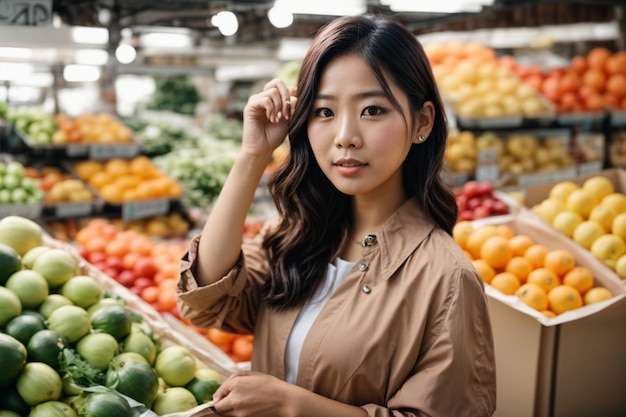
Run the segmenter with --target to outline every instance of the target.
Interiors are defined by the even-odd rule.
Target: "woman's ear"
[[[432,102],[426,101],[421,109],[417,112],[416,123],[416,130],[413,135],[412,142],[418,144],[425,142],[430,134],[434,125],[435,115],[436,110]]]

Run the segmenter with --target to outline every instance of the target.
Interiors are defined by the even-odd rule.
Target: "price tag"
[[[89,147],[86,145],[68,145],[66,148],[66,152],[67,156],[72,157],[81,157],[87,155]]]
[[[477,160],[476,175],[476,181],[483,181],[496,182],[499,178],[499,167],[498,162],[499,152],[494,149],[486,149],[479,152]]]
[[[603,170],[602,169],[602,162],[598,161],[594,161],[594,162],[583,163],[578,165],[578,175],[593,174],[598,173]]]
[[[52,24],[52,0],[0,0],[0,25],[31,26],[48,26]]]
[[[11,215],[18,215],[25,218],[34,219],[41,217],[41,215],[43,208],[43,204],[37,203],[31,204],[10,204],[0,205],[0,217],[5,217]]]
[[[56,205],[55,212],[56,217],[74,217],[85,216],[91,214],[92,210],[92,204],[89,202],[82,202],[80,203],[60,203]]]
[[[166,214],[169,210],[170,201],[167,199],[156,199],[152,200],[146,200],[142,201],[125,203],[122,207],[122,216],[123,220],[132,220]]]
[[[544,173],[540,174],[532,174],[520,175],[518,178],[518,186],[526,186],[534,184],[543,183],[549,182],[554,180],[554,173]]]
[[[89,150],[89,158],[96,160],[103,160],[115,158],[131,158],[137,155],[139,149],[137,144],[125,144],[123,145],[92,145]]]

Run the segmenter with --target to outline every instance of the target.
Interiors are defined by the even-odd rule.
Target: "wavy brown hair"
[[[414,35],[391,17],[371,16],[341,17],[324,27],[316,36],[301,65],[297,88],[298,101],[289,128],[290,154],[270,178],[268,186],[277,208],[280,219],[278,227],[266,238],[264,245],[270,255],[271,277],[265,289],[265,300],[273,307],[284,308],[296,305],[307,297],[326,273],[327,265],[340,251],[352,224],[351,197],[338,191],[321,170],[314,157],[307,133],[307,125],[323,71],[330,62],[337,57],[354,54],[362,58],[368,63],[388,98],[396,109],[402,114],[402,106],[391,92],[386,74],[407,94],[412,117],[410,121],[406,121],[407,131],[416,123],[416,115],[428,100],[435,106],[435,118],[433,128],[426,141],[418,145],[412,144],[402,168],[404,188],[408,196],[414,198],[435,224],[450,234],[457,218],[457,208],[454,196],[441,177],[447,134],[447,127],[444,110],[429,63],[422,47]]]

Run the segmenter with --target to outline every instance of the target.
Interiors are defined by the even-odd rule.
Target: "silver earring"
[[[422,143],[425,141],[425,137],[421,135],[418,136],[418,140],[421,144]]]

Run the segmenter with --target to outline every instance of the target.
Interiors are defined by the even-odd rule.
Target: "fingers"
[[[280,121],[284,116],[285,120],[289,120],[291,113],[291,97],[292,95],[290,90],[282,80],[278,79],[274,79],[267,83],[264,88],[264,92],[268,93],[273,105],[273,109],[269,111],[268,119],[274,123]]]

